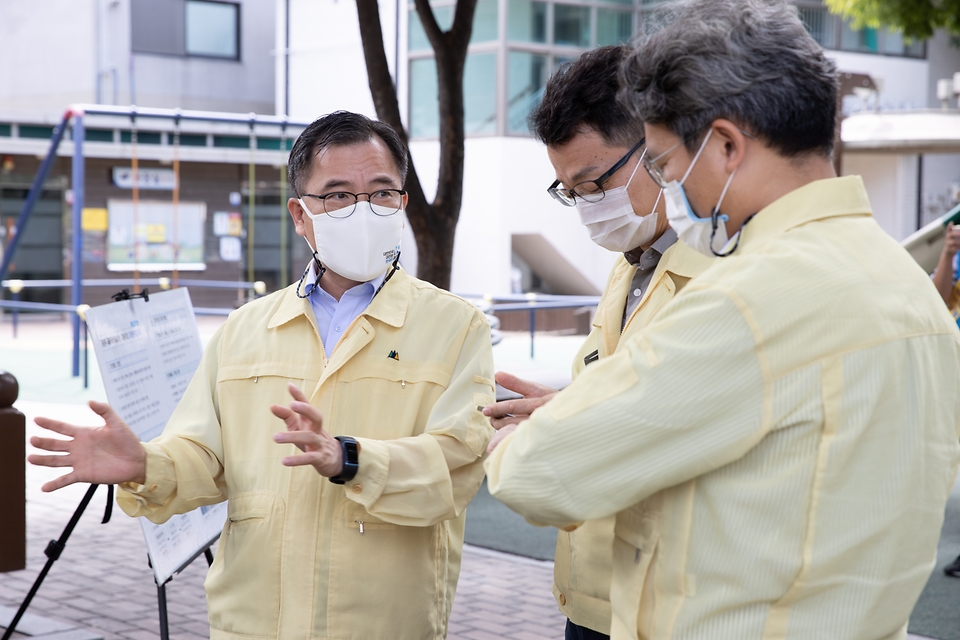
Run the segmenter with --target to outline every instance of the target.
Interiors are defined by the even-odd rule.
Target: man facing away
[[[640,42],[624,66],[622,100],[645,123],[648,150],[644,167],[665,190],[668,219],[682,241],[720,259],[686,286],[651,323],[605,360],[592,366],[521,425],[507,425],[486,464],[490,492],[533,522],[563,527],[616,514],[611,595],[613,639],[904,639],[908,618],[934,564],[943,511],[960,460],[960,333],[926,274],[873,220],[860,177],[835,177],[830,159],[838,95],[836,70],[787,2],[766,0],[681,0],[666,5],[657,30]]]
[[[594,319],[593,328],[572,362],[574,379],[587,365],[604,360],[654,319],[662,308],[694,277],[710,265],[711,259],[680,243],[668,223],[661,190],[640,165],[645,149],[643,124],[617,102],[619,67],[631,50],[626,46],[609,46],[585,53],[577,60],[560,68],[547,84],[542,101],[529,119],[534,135],[544,143],[558,179],[547,191],[562,204],[575,208],[595,243],[620,254],[611,272]],[[609,599],[615,517],[611,515],[587,522],[572,532],[558,532],[553,591],[562,612],[567,616],[566,640],[595,640],[609,637],[611,613]],[[522,399],[500,402],[484,410],[495,427],[522,421],[553,397],[556,391],[499,371],[495,379],[504,387],[526,396]]]
[[[73,439],[32,438],[33,446],[67,455],[30,455],[32,464],[74,467],[72,472],[43,486],[46,492],[74,482],[120,483],[119,503],[126,513],[160,523],[175,514],[228,499],[229,514],[206,585],[212,639],[276,638],[418,640],[445,636],[460,567],[465,508],[482,482],[481,458],[492,431],[477,407],[493,401],[492,360],[489,328],[483,315],[469,303],[410,276],[398,267],[408,152],[391,127],[357,114],[339,112],[320,118],[304,130],[291,151],[289,177],[296,196],[287,203],[298,235],[305,237],[315,256],[300,282],[234,311],[209,343],[197,372],[160,438],[143,445],[107,404],[90,403],[107,423],[99,429],[84,429],[40,418],[38,424]]]

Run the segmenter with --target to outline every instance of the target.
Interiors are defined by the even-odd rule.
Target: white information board
[[[86,316],[109,404],[144,442],[160,435],[197,368],[203,352],[188,289],[180,288],[150,295],[148,302],[139,297],[88,309]],[[155,525],[144,518],[140,520],[157,583],[162,584],[200,554],[218,538],[227,515],[226,502],[174,516],[163,525]]]

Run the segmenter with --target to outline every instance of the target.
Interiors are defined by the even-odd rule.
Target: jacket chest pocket
[[[443,367],[412,363],[404,366],[388,362],[381,371],[351,375],[345,371],[338,380],[336,398],[332,417],[336,422],[332,428],[335,433],[384,440],[413,436],[423,432],[432,406],[445,389],[450,375]]]
[[[253,422],[268,419],[277,426],[282,426],[270,411],[270,404],[288,405],[293,400],[288,389],[290,383],[295,384],[300,390],[309,395],[316,383],[319,368],[311,381],[307,366],[299,363],[267,363],[223,365],[217,373],[217,381],[218,409],[220,413],[220,424],[226,426],[236,422],[247,425]]]
[[[385,621],[389,621],[390,637],[398,639],[432,637],[432,630],[436,628],[446,576],[446,561],[445,536],[440,535],[443,524],[426,527],[411,527],[387,523],[368,514],[365,509],[349,500],[342,500],[336,509],[331,542],[327,616],[328,636],[332,638],[384,638]]]
[[[230,461],[232,467],[237,468],[237,463],[267,457],[279,459],[281,455],[277,447],[272,441],[272,434],[284,430],[284,424],[269,411],[272,404],[287,405],[293,400],[287,387],[291,382],[309,395],[316,383],[316,374],[311,381],[307,366],[281,363],[259,363],[246,365],[227,365],[220,368],[217,381],[218,409],[222,433],[225,458]]]

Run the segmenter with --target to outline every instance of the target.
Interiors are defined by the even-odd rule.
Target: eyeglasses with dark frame
[[[341,219],[346,218],[353,214],[360,196],[366,196],[372,206],[379,207],[383,210],[379,212],[372,207],[374,214],[383,217],[387,217],[395,214],[403,208],[403,198],[406,194],[406,190],[396,189],[383,189],[370,193],[332,192],[320,195],[310,194],[302,194],[301,198],[309,197],[320,200],[326,214],[333,218]]]
[[[596,179],[581,182],[569,189],[559,188],[560,180],[555,180],[547,190],[552,197],[562,204],[569,207],[575,206],[577,197],[587,202],[598,202],[604,198],[603,184],[615,173],[626,164],[629,159],[646,141],[642,139],[632,148],[615,164],[608,170]]]

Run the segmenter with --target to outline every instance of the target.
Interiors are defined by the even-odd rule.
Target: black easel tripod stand
[[[70,536],[97,489],[99,484],[91,484],[59,538],[49,542],[44,552],[48,559],[32,586],[23,602],[0,640],[10,640],[20,620],[32,601],[43,581],[55,562],[61,555]],[[108,523],[112,515],[113,495],[113,485],[107,485],[108,493],[102,524]]]

